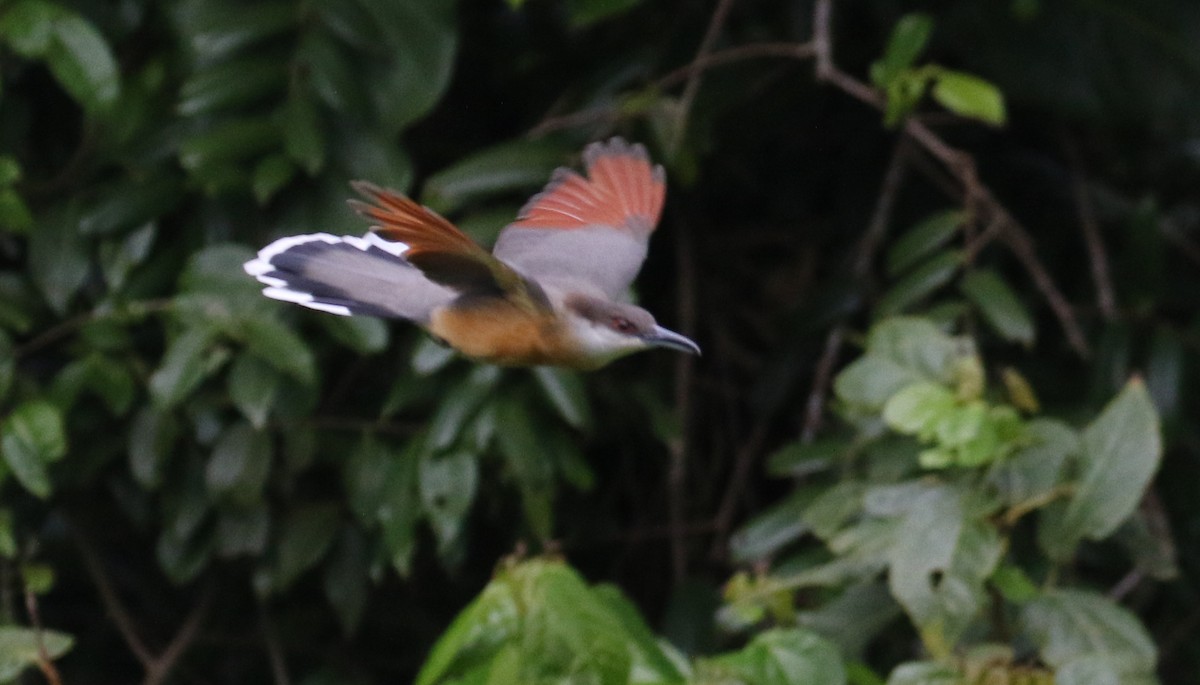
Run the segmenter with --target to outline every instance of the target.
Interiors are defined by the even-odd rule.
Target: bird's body
[[[643,147],[615,139],[585,149],[586,178],[564,168],[556,171],[547,187],[522,209],[516,221],[503,230],[490,254],[442,217],[398,193],[360,182],[353,187],[371,202],[350,201],[355,210],[375,223],[365,237],[313,234],[281,238],[259,252],[258,258],[246,264],[246,271],[268,286],[265,295],[339,315],[362,314],[410,320],[471,359],[509,366],[553,365],[582,369],[595,369],[621,356],[652,347],[668,347],[698,354],[699,348],[688,339],[658,326],[648,312],[622,300],[640,267],[663,204],[666,187],[661,167],[651,165]]]

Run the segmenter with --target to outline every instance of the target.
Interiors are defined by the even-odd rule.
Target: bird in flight
[[[644,147],[617,138],[589,145],[583,152],[586,176],[566,168],[556,169],[547,186],[522,208],[516,220],[503,229],[490,253],[437,213],[396,192],[360,181],[351,185],[367,201],[349,200],[352,209],[373,223],[364,237],[318,233],[280,238],[264,248],[243,268],[264,285],[265,296],[342,316],[362,315],[409,320],[470,359],[506,366],[552,365],[585,370],[597,369],[618,358],[649,348],[668,348],[699,355],[700,349],[691,339],[658,325],[651,313],[623,299],[646,257],[648,240],[657,224],[665,199],[665,175],[661,166],[652,164]]]

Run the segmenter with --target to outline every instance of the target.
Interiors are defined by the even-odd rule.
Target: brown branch
[[[756,455],[760,452],[767,435],[768,422],[766,415],[758,419],[749,437],[735,455],[733,470],[730,476],[728,485],[713,521],[714,538],[710,550],[710,558],[720,559],[727,549],[727,537],[737,510],[738,503],[751,475]]]
[[[165,681],[180,659],[195,641],[210,609],[215,592],[211,583],[204,590],[200,598],[194,606],[172,640],[158,657],[150,665],[143,680],[143,685],[160,685]]]
[[[81,556],[87,573],[96,587],[105,610],[132,654],[145,670],[149,671],[155,658],[140,637],[129,614],[112,585],[97,554],[82,532],[74,522],[70,522],[69,527],[72,537]]]
[[[860,283],[866,282],[879,245],[886,233],[897,197],[906,175],[908,155],[908,145],[905,138],[901,137],[896,144],[882,182],[879,196],[866,230],[860,240],[852,266],[853,277]],[[830,330],[813,375],[813,383],[806,401],[801,434],[801,441],[810,444],[820,430],[826,398],[835,366],[847,329],[847,322],[843,319]]]
[[[267,654],[274,685],[290,685],[291,681],[287,671],[283,648],[273,622],[264,603],[260,600],[259,609],[260,627]]]
[[[727,65],[746,60],[772,57],[777,58],[789,58],[801,60],[811,59],[816,52],[812,43],[764,42],[730,48],[698,57],[688,64],[660,77],[651,84],[653,88],[665,90],[687,80],[698,72],[706,71],[714,67]]]
[[[1083,170],[1082,157],[1075,142],[1068,137],[1065,144],[1066,154],[1070,162],[1072,182],[1072,192],[1089,258],[1089,263],[1097,298],[1097,307],[1104,320],[1111,322],[1116,320],[1117,312],[1115,292],[1110,273],[1107,255]]]
[[[44,629],[41,619],[36,596],[25,582],[24,589],[25,606],[35,633],[37,652],[37,665],[50,685],[62,685],[61,677],[45,646],[44,635]]]
[[[846,332],[846,323],[839,323],[832,328],[827,336],[824,348],[815,368],[813,383],[806,402],[800,441],[807,444],[813,441],[821,426],[826,397],[834,369]]]
[[[670,146],[672,151],[677,150],[686,133],[691,108],[698,93],[700,84],[705,70],[694,66],[711,52],[728,16],[734,0],[719,0],[711,17],[704,36],[693,60],[691,69],[678,105],[678,115],[674,137]]]

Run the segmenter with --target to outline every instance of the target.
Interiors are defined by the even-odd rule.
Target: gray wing
[[[647,254],[647,241],[629,233],[602,226],[556,231],[520,227],[513,225],[505,229],[496,243],[494,254],[523,274],[543,284],[574,290],[597,290],[609,299],[622,299],[638,272]]]
[[[515,221],[500,233],[493,254],[526,276],[543,283],[572,284],[576,289],[598,291],[611,299],[620,299],[634,280],[646,256],[648,239],[656,226],[665,199],[665,175],[661,166],[653,165],[643,147],[615,138],[605,143],[593,143],[584,150],[587,177],[566,169],[556,171],[547,187],[527,203]]]

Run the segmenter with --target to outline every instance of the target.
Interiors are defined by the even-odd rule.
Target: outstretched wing
[[[652,164],[644,147],[615,138],[603,143],[593,143],[584,150],[586,177],[565,168],[558,169],[544,190],[532,198],[521,211],[516,221],[505,228],[497,240],[493,254],[529,277],[543,283],[565,284],[596,290],[613,299],[621,297],[635,278],[645,258],[649,236],[656,227],[665,199],[665,175],[661,166]]]
[[[474,294],[503,296],[526,308],[541,308],[546,306],[544,294],[506,264],[490,254],[439,214],[396,192],[357,180],[351,186],[371,202],[350,199],[349,204],[358,213],[373,222],[372,231],[384,240],[407,244],[408,248],[403,255],[406,261],[419,269],[429,280],[464,294]]]

